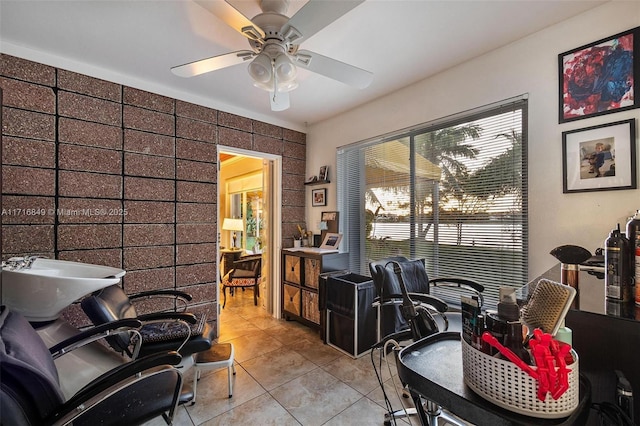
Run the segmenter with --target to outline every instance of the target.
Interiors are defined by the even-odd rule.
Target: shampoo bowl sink
[[[29,268],[13,270],[6,268],[2,269],[1,275],[0,294],[2,304],[22,314],[28,321],[35,322],[51,321],[58,318],[62,310],[78,299],[95,291],[119,282],[126,272],[121,269],[105,266],[51,259],[37,258]]]

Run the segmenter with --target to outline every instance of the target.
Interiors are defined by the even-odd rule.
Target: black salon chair
[[[144,324],[140,330],[142,341],[139,357],[158,352],[177,351],[184,357],[207,350],[211,347],[214,332],[213,328],[206,323],[206,316],[196,317],[193,313],[165,311],[139,315],[132,301],[141,298],[167,297],[176,298],[185,304],[191,298],[188,294],[174,290],[165,290],[151,291],[128,296],[120,286],[113,285],[95,292],[81,301],[81,306],[87,316],[95,326],[122,319],[130,318],[139,319]],[[111,347],[118,352],[134,357],[131,337],[120,336],[108,336],[107,341]]]
[[[432,280],[428,278],[423,259],[411,260],[404,257],[392,257],[369,263],[369,267],[377,294],[377,299],[374,303],[378,310],[378,326],[379,342],[373,347],[379,349],[385,347],[387,342],[392,340],[398,342],[415,341],[439,332],[448,330],[451,321],[455,331],[461,331],[461,316],[459,312],[448,313],[449,307],[446,302],[430,293],[433,288],[440,287],[449,290],[458,289],[465,293],[470,293],[478,297],[479,303],[483,302],[482,293],[484,287],[473,281],[461,278],[441,278]],[[422,402],[426,411],[436,425],[438,416],[452,424],[456,424],[456,419],[431,402],[426,400]],[[415,408],[407,408],[395,411],[389,406],[389,411],[385,416],[385,426],[397,418],[419,414]]]
[[[52,425],[56,424],[91,425],[137,425],[161,415],[170,425],[177,406],[182,385],[182,377],[179,371],[171,365],[179,364],[181,356],[175,352],[159,353],[123,364],[105,373],[92,381],[67,400],[62,392],[54,359],[94,339],[96,333],[102,335],[112,324],[96,330],[89,330],[48,350],[38,334],[24,317],[3,306],[0,311],[0,420],[3,425]],[[132,320],[126,320],[114,326],[119,329],[126,324],[137,326],[139,322]]]
[[[378,341],[392,333],[408,329],[409,325],[405,319],[401,309],[403,301],[403,294],[392,266],[394,262],[406,264],[407,268],[411,268],[411,273],[407,273],[405,283],[408,296],[417,304],[424,303],[436,316],[436,320],[440,319],[439,330],[443,331],[449,328],[449,320],[453,319],[455,331],[459,331],[460,323],[459,314],[441,315],[449,309],[449,305],[445,301],[459,300],[460,295],[465,295],[477,298],[480,306],[484,304],[483,292],[485,287],[475,281],[458,277],[441,277],[430,279],[426,271],[424,259],[411,260],[402,256],[397,256],[369,262],[369,270],[376,289],[377,296],[374,305],[378,311],[377,324]]]

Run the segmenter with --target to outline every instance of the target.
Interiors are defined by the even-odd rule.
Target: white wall
[[[334,118],[310,126],[307,135],[307,175],[315,175],[322,164],[330,165],[332,182],[328,189],[328,204],[326,208],[311,207],[310,188],[307,189],[307,223],[312,229],[319,220],[320,211],[336,209],[335,163],[336,153],[335,148],[526,93],[529,97],[529,209],[530,231],[530,279],[537,276],[555,264],[556,260],[549,253],[554,247],[565,244],[579,245],[593,251],[602,245],[609,232],[620,222],[622,227],[629,216],[640,207],[640,189],[562,194],[562,132],[605,123],[640,117],[639,109],[558,124],[558,54],[640,25],[640,1],[614,1],[492,52]]]

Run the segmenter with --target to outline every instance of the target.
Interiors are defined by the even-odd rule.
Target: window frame
[[[528,163],[527,156],[528,134],[527,127],[528,103],[526,94],[504,101],[460,113],[367,140],[338,148],[337,157],[338,210],[342,212],[341,217],[341,229],[345,230],[344,246],[350,252],[349,261],[350,270],[369,275],[368,262],[376,258],[367,259],[366,239],[367,235],[365,201],[363,195],[366,190],[365,173],[365,162],[362,150],[391,141],[407,138],[409,142],[410,152],[409,168],[411,201],[410,212],[415,212],[414,197],[415,185],[415,141],[417,137],[426,133],[453,127],[513,111],[520,111],[520,129],[505,129],[505,131],[520,130],[521,162],[521,188],[520,211],[514,218],[514,223],[521,223],[521,243],[522,253],[518,256],[515,249],[513,257],[518,264],[508,282],[501,280],[499,284],[519,287],[526,284],[528,275],[528,253],[529,247],[528,214]],[[409,252],[405,256],[413,258],[426,256],[416,256],[415,237],[415,218],[411,217],[409,222],[410,230]],[[427,267],[431,278],[439,277],[439,263],[427,258]],[[490,288],[487,307],[492,308],[497,302],[497,288]],[[438,209],[432,210],[434,224],[438,219]],[[439,244],[434,244],[434,255],[437,260]],[[479,281],[484,285],[492,287],[491,283]],[[455,304],[459,304],[459,300],[449,300]]]

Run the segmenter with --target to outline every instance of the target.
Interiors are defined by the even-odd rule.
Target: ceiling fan
[[[250,61],[248,71],[256,86],[269,92],[272,111],[286,110],[290,105],[288,92],[297,87],[296,76],[298,66],[360,89],[366,88],[372,82],[373,74],[367,71],[308,50],[300,50],[299,46],[304,39],[309,38],[325,27],[357,6],[365,0],[334,1],[310,0],[296,14],[290,18],[285,15],[289,5],[289,0],[260,0],[262,12],[250,20],[230,4],[223,0],[193,0],[249,39],[251,49],[232,52],[192,62],[171,68],[172,73],[182,77],[191,77]]]

